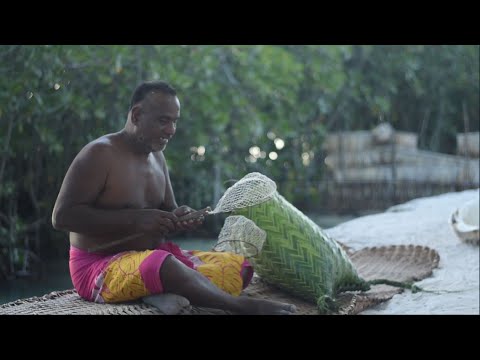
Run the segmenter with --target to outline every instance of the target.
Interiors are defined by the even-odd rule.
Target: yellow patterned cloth
[[[154,251],[144,251],[142,252],[130,252],[120,256],[109,264],[105,270],[104,275],[103,289],[101,293],[101,296],[105,302],[109,303],[126,301],[135,299],[150,295],[150,293],[146,287],[140,273],[140,264]]]
[[[93,294],[93,301],[111,303],[129,301],[153,294],[163,292],[163,286],[160,276],[160,267],[167,256],[173,255],[184,264],[201,273],[219,288],[234,296],[238,296],[249,282],[253,274],[253,269],[243,256],[226,252],[188,251],[182,250],[172,243],[166,243],[157,249],[139,252],[135,251],[126,252],[113,257],[96,279]]]
[[[196,256],[203,264],[198,265],[195,269],[205,276],[218,287],[230,294],[236,296],[240,295],[243,288],[242,268],[245,260],[246,259],[242,256],[226,252],[215,252],[191,251],[192,255]]]

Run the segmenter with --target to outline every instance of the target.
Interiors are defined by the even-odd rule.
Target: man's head
[[[129,112],[129,119],[127,127],[143,150],[147,152],[155,152],[164,150],[168,142],[173,136],[176,130],[176,123],[180,115],[180,104],[175,89],[168,84],[162,81],[142,82],[135,90],[132,96]]]

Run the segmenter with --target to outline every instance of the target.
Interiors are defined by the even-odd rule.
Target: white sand
[[[463,203],[480,195],[478,189],[418,199],[392,207],[385,213],[361,217],[326,230],[329,235],[356,250],[365,247],[388,245],[408,244],[423,245],[436,249],[440,256],[439,268],[435,269],[432,276],[415,284],[427,290],[447,290],[456,292],[435,294],[420,292],[414,294],[407,290],[403,293],[395,296],[390,300],[366,311],[361,314],[480,314],[479,259],[479,246],[462,243],[457,237],[450,226],[448,221],[453,211]]]

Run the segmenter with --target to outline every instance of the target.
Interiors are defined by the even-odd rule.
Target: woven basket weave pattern
[[[339,289],[360,290],[365,288],[365,282],[359,278],[355,268],[342,248],[325,234],[317,225],[276,192],[269,201],[256,205],[234,211],[234,215],[242,215],[251,220],[268,234],[261,253],[252,259],[256,272],[266,281],[307,300],[316,302],[323,296],[334,297]]]

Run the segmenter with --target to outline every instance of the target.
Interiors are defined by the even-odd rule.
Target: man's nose
[[[166,135],[173,136],[175,134],[176,130],[176,125],[172,122],[165,126],[164,131]]]

